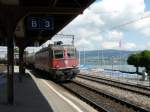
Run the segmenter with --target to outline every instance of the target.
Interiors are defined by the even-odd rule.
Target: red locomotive
[[[50,44],[48,47],[42,49],[36,53],[35,54],[34,63],[34,67],[37,69],[48,72],[53,79],[57,81],[61,81],[70,80],[74,78],[79,73],[78,64],[77,53],[76,48],[72,45],[62,45],[61,41],[54,44]]]

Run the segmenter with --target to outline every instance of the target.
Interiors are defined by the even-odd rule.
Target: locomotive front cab
[[[53,70],[55,70],[55,75],[56,73],[57,78],[60,77],[61,77],[61,78],[66,80],[67,79],[69,80],[75,77],[79,72],[79,70],[77,66],[78,66],[78,62],[76,50],[73,46],[56,46],[56,47],[51,50],[53,50],[53,54],[52,65]]]

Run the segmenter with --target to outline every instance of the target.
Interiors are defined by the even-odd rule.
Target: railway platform
[[[44,79],[37,77],[34,75],[28,70],[26,70],[26,74],[22,77],[22,82],[19,82],[18,77],[18,67],[15,67],[14,82],[14,94],[15,92],[14,101],[14,105],[11,105],[7,104],[6,83],[6,81],[2,82],[0,86],[0,112],[96,112],[96,110],[91,107],[90,106],[74,96],[73,96],[64,89],[62,88],[57,84],[47,79]],[[3,77],[4,79],[6,78],[4,77]]]

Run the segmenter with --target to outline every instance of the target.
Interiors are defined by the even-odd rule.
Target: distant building
[[[19,64],[19,53],[15,52],[14,55],[14,64],[17,65]]]

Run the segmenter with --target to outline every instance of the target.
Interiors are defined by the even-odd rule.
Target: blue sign
[[[27,20],[27,26],[28,30],[53,30],[53,21],[52,17],[28,17]]]

